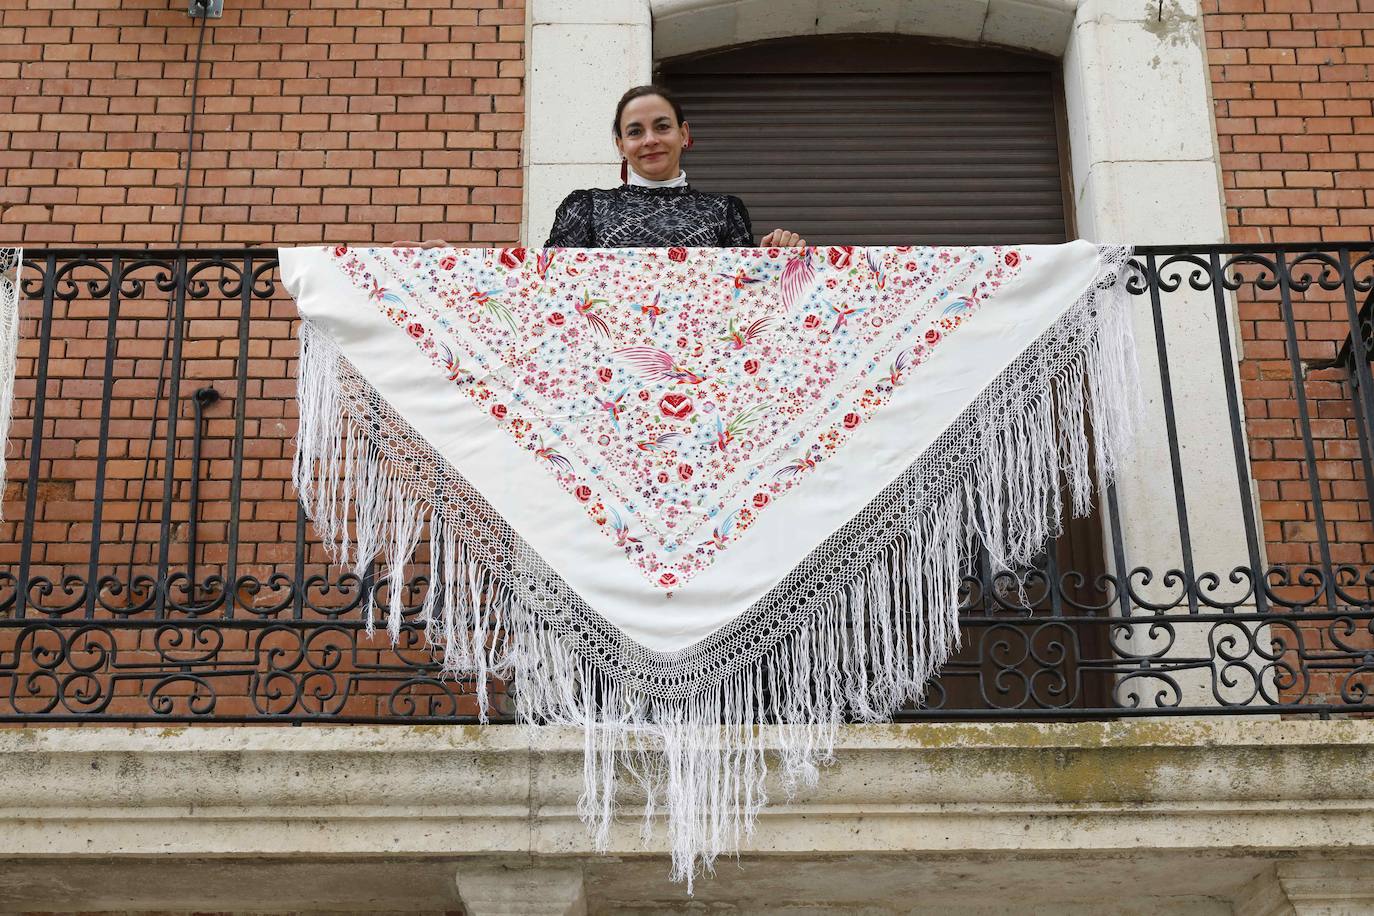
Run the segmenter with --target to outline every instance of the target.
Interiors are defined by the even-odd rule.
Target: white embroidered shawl
[[[304,248],[281,251],[282,275],[302,314],[297,487],[320,533],[359,571],[380,555],[393,576],[387,625],[394,644],[402,626],[402,568],[424,536],[429,541],[430,587],[417,624],[442,651],[444,672],[510,678],[521,717],[531,722],[580,724],[587,730],[584,813],[604,841],[613,812],[617,767],[628,763],[654,806],[664,802],[677,879],[737,847],[765,799],[764,723],[772,723],[788,782],[811,780],[845,719],[882,720],[913,700],[957,645],[959,576],[978,545],[1000,569],[1025,566],[1059,527],[1061,474],[1080,514],[1090,501],[1089,429],[1099,471],[1109,479],[1128,440],[1138,387],[1124,289],[1128,250],[1075,242],[1059,246],[615,250]]]

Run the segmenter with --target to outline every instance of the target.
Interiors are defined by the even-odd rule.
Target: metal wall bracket
[[[223,0],[189,0],[188,15],[194,18],[221,18],[223,13]]]

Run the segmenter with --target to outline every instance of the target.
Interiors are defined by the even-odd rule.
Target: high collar
[[[685,171],[681,170],[675,178],[659,181],[645,178],[630,167],[628,177],[627,184],[632,186],[650,188],[667,188],[684,187],[688,184]]]

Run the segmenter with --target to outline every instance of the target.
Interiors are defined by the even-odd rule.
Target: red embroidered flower
[[[851,412],[845,415],[842,422],[844,427],[848,430],[852,430],[862,423],[860,417],[857,413]]]
[[[603,366],[597,370],[597,378],[604,384],[610,382],[613,376],[613,371],[611,368]]]
[[[588,256],[585,252],[579,251],[574,258],[578,262],[585,262],[588,260]]]
[[[812,330],[820,326],[821,322],[819,316],[812,314],[808,314],[803,321],[803,326],[805,329]]]
[[[656,477],[657,481],[661,484],[666,484],[669,479],[669,474],[665,471],[660,471]]]
[[[671,572],[665,572],[659,577],[658,582],[659,585],[665,588],[670,588],[676,585],[678,580],[675,574]]]
[[[929,344],[934,344],[940,340],[941,336],[939,329],[931,328],[924,334],[925,341]]]
[[[690,480],[694,473],[694,469],[690,464],[682,463],[677,466],[677,474],[680,480],[685,481],[683,482]]]
[[[1005,253],[1004,260],[1005,264],[1009,267],[1016,267],[1020,261],[1020,256],[1019,252],[1013,251]]]
[[[650,392],[646,389],[641,389],[638,393],[639,400],[647,402],[650,398]]]
[[[753,506],[757,509],[761,509],[767,506],[771,500],[771,498],[769,494],[765,492],[758,492],[753,496],[752,501]]]
[[[828,256],[830,264],[837,268],[846,268],[852,265],[853,257],[853,246],[833,246],[829,249]]]
[[[342,257],[347,251],[347,245],[338,245],[333,249],[333,253],[335,257]]]
[[[440,259],[439,266],[445,270],[453,270],[456,266],[457,262],[457,258],[452,255],[447,255]]]
[[[547,317],[547,321],[551,326],[560,327],[564,325],[565,321],[565,316],[560,312],[555,311]]]
[[[751,358],[744,361],[743,368],[748,375],[754,376],[759,370],[760,366],[758,360]]]
[[[694,405],[691,399],[682,393],[670,392],[662,397],[659,403],[659,407],[663,414],[672,419],[686,419],[694,410]]]
[[[490,412],[493,417],[498,420],[503,420],[506,416],[508,411],[506,406],[498,403],[492,406]]]
[[[671,261],[682,262],[686,260],[688,252],[685,247],[676,246],[668,248],[667,256]]]
[[[525,260],[526,250],[524,247],[518,247],[503,249],[499,258],[501,265],[511,269],[517,267]]]
[[[418,322],[407,324],[406,329],[407,334],[417,340],[424,336],[425,332],[424,325]]]
[[[590,500],[592,493],[591,488],[585,484],[581,484],[576,487],[574,491],[574,496],[580,501],[585,503]]]

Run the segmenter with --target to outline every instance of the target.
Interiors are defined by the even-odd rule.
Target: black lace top
[[[594,189],[574,191],[565,198],[558,208],[546,247],[751,247],[756,245],[748,213],[742,201],[734,196],[703,193],[688,186],[668,187],[646,187],[628,184],[611,190]]]

